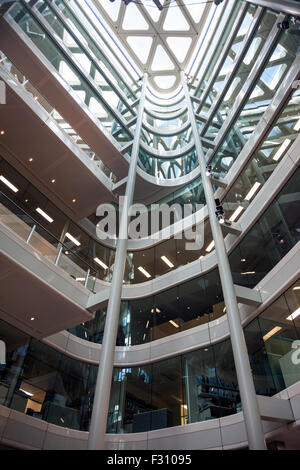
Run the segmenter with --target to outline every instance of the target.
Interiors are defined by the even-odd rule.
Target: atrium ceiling
[[[147,72],[149,76],[149,82],[153,89],[160,94],[174,92],[180,84],[180,70],[188,72],[192,62],[196,57],[199,49],[206,37],[208,29],[215,17],[216,7],[212,0],[160,0],[162,11],[158,8],[153,0],[140,0],[132,1],[127,4],[122,0],[90,0],[86,2],[107,24],[123,47],[130,61],[141,74]]]

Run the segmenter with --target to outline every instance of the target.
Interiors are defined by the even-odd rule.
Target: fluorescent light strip
[[[275,161],[278,161],[285,151],[291,142],[291,140],[289,139],[285,139],[284,141],[273,157],[274,162]]]
[[[215,245],[214,241],[213,241],[207,246],[206,251],[207,252],[213,251],[211,250],[213,249]]]
[[[296,286],[292,288],[294,289],[292,290],[300,290],[300,286]]]
[[[300,129],[300,118],[295,125],[293,129],[296,131],[299,131]]]
[[[80,246],[81,244],[80,242],[69,233],[67,232],[65,236],[70,240],[77,246]]]
[[[242,272],[241,275],[255,274],[255,271],[250,271],[248,272]]]
[[[140,266],[139,268],[138,266],[138,270],[148,278],[152,277],[151,276],[144,268]]]
[[[259,182],[255,182],[251,189],[250,190],[245,197],[245,200],[250,201],[252,197],[253,197],[256,192],[261,185],[261,183]]]
[[[175,322],[172,320],[169,321],[174,327],[179,328],[179,325]]]
[[[53,221],[53,219],[45,212],[40,208],[38,208],[40,207],[36,208],[36,212],[37,212],[43,217],[50,223],[54,222]]]
[[[149,321],[148,319],[146,326],[147,329],[149,326]]]
[[[15,193],[19,191],[19,189],[15,186],[2,175],[1,174],[0,179],[1,181],[14,192],[15,192]]]
[[[175,267],[174,266],[174,265],[167,257],[163,255],[162,257],[161,255],[161,259],[171,268]]]
[[[20,391],[31,397],[35,394],[26,391],[26,390],[19,388]]]
[[[229,221],[234,222],[238,217],[244,208],[242,207],[244,206],[238,206],[238,207],[231,216],[229,220]]]
[[[282,329],[282,327],[276,326],[265,335],[263,336],[263,340],[266,341],[272,336]]]
[[[286,319],[291,321],[292,320],[296,318],[300,315],[300,307],[294,311],[291,315],[286,318]]]
[[[107,268],[108,270],[108,266],[97,257],[96,258],[95,256],[94,261],[97,263],[106,270]]]

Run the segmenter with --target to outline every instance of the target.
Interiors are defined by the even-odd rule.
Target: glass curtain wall
[[[136,367],[114,368],[107,429],[108,433],[131,433],[159,429],[222,417],[241,411],[241,406],[230,341],[226,340],[206,347],[151,364]],[[5,341],[7,353],[6,364],[0,365],[0,404],[34,417],[60,426],[84,431],[88,431],[93,402],[97,371],[96,366],[71,358],[32,338],[0,319],[0,339]],[[298,280],[244,329],[257,394],[272,396],[300,380],[300,281]]]

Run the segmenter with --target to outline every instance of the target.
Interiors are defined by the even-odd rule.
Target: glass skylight
[[[216,7],[212,1],[187,0],[175,1],[162,1],[163,8],[161,12],[152,0],[140,0],[136,2],[131,2],[127,5],[121,0],[83,0],[81,4],[86,13],[89,17],[94,16],[93,23],[111,46],[112,51],[122,60],[122,64],[131,74],[133,69],[139,78],[146,70],[149,76],[149,86],[155,92],[161,92],[165,95],[178,91],[180,84],[180,74],[181,70],[188,72],[188,67],[198,59],[198,49],[203,40],[208,41],[228,2],[223,2],[219,5],[215,16]],[[71,38],[66,38],[67,42]]]

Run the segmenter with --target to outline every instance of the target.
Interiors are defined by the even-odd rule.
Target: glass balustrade
[[[178,354],[174,357],[145,365],[120,367],[114,367],[107,429],[107,433],[133,433],[221,418],[242,411],[230,340],[229,339],[183,354]],[[29,336],[1,320],[0,327],[6,346],[6,364],[0,366],[0,404],[44,421],[66,428],[88,431],[93,403],[98,366],[72,358]],[[246,342],[256,391],[258,395],[272,396],[300,380],[299,349],[298,344],[300,337],[300,281],[298,280],[244,328]],[[119,332],[118,339],[122,341],[122,336]],[[152,317],[160,315],[156,311]]]
[[[132,139],[131,135],[114,112],[111,110],[116,109],[119,116],[123,108],[123,103],[120,104],[120,109],[117,109],[119,102],[114,104],[117,108],[108,107],[101,90],[101,80],[104,78],[100,75],[98,84],[96,77],[87,80],[82,70],[86,68],[85,62],[86,58],[77,57],[77,61],[70,62],[59,46],[61,38],[57,41],[53,40],[32,15],[31,12],[21,5],[17,3],[9,10],[11,16],[20,26],[28,37],[55,68],[65,83],[71,87],[79,99],[96,118],[107,131],[121,144],[126,143]],[[65,48],[68,45],[64,44]]]
[[[119,324],[120,333],[123,338],[122,346],[141,344],[173,334],[216,319],[225,314],[222,292],[218,271],[214,270],[208,273],[152,296],[136,300],[122,301]],[[288,252],[300,239],[300,209],[299,198],[300,170],[298,169],[255,224],[248,232],[229,256],[234,283],[250,288],[256,286],[267,274]],[[135,267],[140,266],[146,269],[152,280],[156,271],[162,268],[164,273],[172,271],[171,267],[166,265],[163,256],[173,263],[180,261],[182,253],[187,264],[184,243],[176,246],[175,240],[168,240],[168,244],[160,244],[153,249],[142,252],[133,253],[132,261]],[[71,330],[82,337],[82,332],[86,332],[86,339],[95,342],[101,342],[105,323],[106,307],[96,312],[95,318],[81,326]],[[207,252],[212,252],[205,233],[206,240],[203,249]],[[193,255],[201,261],[200,250],[191,253],[191,262]]]

